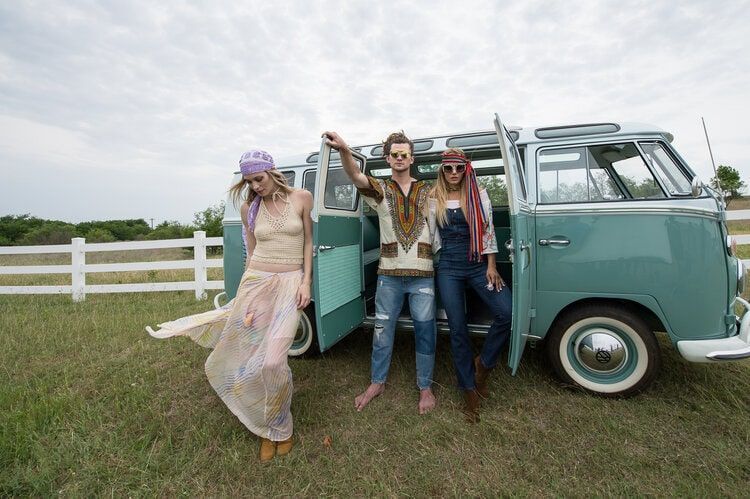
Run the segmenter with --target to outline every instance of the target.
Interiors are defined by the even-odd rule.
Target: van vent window
[[[386,177],[390,177],[392,173],[391,169],[390,168],[371,169],[369,174],[374,177],[381,178]]]
[[[619,125],[610,123],[605,123],[601,124],[592,124],[557,127],[540,128],[534,131],[537,138],[543,139],[567,137],[599,134],[614,133],[620,130]]]
[[[691,182],[677,164],[672,157],[667,151],[664,145],[658,142],[641,142],[639,144],[645,155],[647,161],[662,181],[663,184],[671,195],[687,195],[691,194]]]
[[[433,145],[433,140],[419,140],[413,142],[414,152],[417,153],[427,151],[431,149]],[[383,157],[383,146],[375,146],[370,152],[370,157]]]
[[[489,145],[499,146],[497,134],[494,132],[489,134],[463,137],[453,137],[448,139],[446,143],[447,147],[452,148],[462,148],[474,146]]]
[[[319,153],[312,153],[307,157],[306,162],[309,163],[317,163],[319,155]],[[332,150],[330,155],[331,161],[340,161],[340,156],[338,152],[334,150]],[[351,147],[352,150],[359,152],[361,151],[361,147]]]

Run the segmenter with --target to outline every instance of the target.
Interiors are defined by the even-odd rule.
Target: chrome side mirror
[[[703,184],[698,175],[694,176],[691,182],[691,192],[693,197],[698,197],[701,195],[703,188]]]

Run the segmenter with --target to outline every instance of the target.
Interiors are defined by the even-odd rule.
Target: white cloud
[[[150,216],[190,221],[192,214],[221,197],[241,151],[259,145],[279,156],[317,150],[321,131],[335,128],[352,143],[370,143],[401,127],[415,137],[437,133],[491,128],[491,114],[497,111],[511,124],[540,125],[606,120],[652,122],[675,133],[677,147],[705,179],[711,174],[699,117],[706,116],[717,162],[733,165],[750,181],[750,153],[746,152],[743,123],[749,95],[746,25],[749,19],[748,2],[558,1],[497,2],[487,1],[462,2],[259,2],[197,4],[180,2],[13,2],[0,6],[0,186],[2,212],[59,213],[71,219],[97,218],[107,212],[130,218],[147,206]],[[34,202],[19,194],[41,172],[57,172],[54,188],[42,185]],[[78,205],[61,201],[75,198],[81,184],[93,193]],[[35,171],[18,169],[18,164],[33,165]],[[113,205],[108,199],[135,201]]]

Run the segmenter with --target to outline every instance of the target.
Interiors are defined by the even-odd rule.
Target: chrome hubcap
[[[581,366],[594,373],[601,374],[614,374],[626,365],[628,358],[628,351],[625,342],[615,333],[609,330],[601,328],[595,328],[580,335],[575,342],[574,349],[575,356]]]

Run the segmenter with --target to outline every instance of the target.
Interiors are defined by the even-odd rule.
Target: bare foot
[[[385,388],[384,384],[371,383],[366,390],[355,398],[355,407],[358,412],[362,411],[367,404],[374,398],[378,396],[384,392]]]
[[[429,412],[435,408],[436,404],[436,399],[430,387],[429,389],[420,390],[420,395],[418,407],[419,412],[420,416]]]

